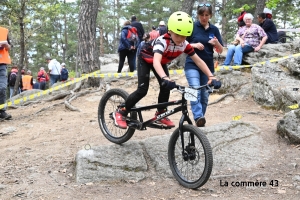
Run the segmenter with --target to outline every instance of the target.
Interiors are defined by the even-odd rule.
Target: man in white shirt
[[[48,67],[49,71],[48,72],[50,76],[50,86],[51,86],[55,83],[59,81],[60,81],[61,66],[60,64],[56,59],[52,59],[52,58],[47,56],[46,58],[47,64],[48,62]]]

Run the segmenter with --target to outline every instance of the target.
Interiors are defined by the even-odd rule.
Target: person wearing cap
[[[62,67],[61,72],[61,81],[67,81],[68,79],[69,72],[68,71],[66,67],[65,68],[65,63],[62,63],[61,66]]]
[[[138,47],[142,40],[145,32],[142,24],[138,21],[137,22],[137,18],[134,14],[131,18],[131,24],[130,24],[131,26],[136,28],[137,30],[138,35],[139,39],[139,43],[137,44],[137,48]],[[134,70],[136,70],[136,55],[137,49],[135,49],[134,54]]]
[[[159,31],[159,34],[160,36],[163,35],[168,32],[168,30],[166,26],[164,21],[160,21],[159,24],[159,29],[158,27]]]
[[[0,45],[0,119],[4,119],[7,120],[13,117],[10,114],[6,113],[6,106],[1,106],[6,103],[6,99],[7,81],[7,76],[6,78],[7,72],[7,65],[12,63],[9,55],[9,51],[11,47],[9,38],[8,36],[9,30],[5,28],[0,26],[0,41],[2,41],[2,43]]]
[[[160,36],[158,31],[157,31],[155,26],[152,26],[152,30],[149,34],[150,36],[150,40],[156,39],[156,38]]]
[[[60,77],[61,67],[60,63],[55,59],[50,58],[52,57],[47,56],[46,59],[46,60],[48,64],[48,71],[49,69],[48,73],[50,74],[50,86],[51,86],[55,83],[59,81],[60,81]]]
[[[33,78],[31,74],[31,71],[29,70],[28,69],[27,73],[22,76],[22,91],[31,90],[33,89]],[[25,73],[25,70],[24,71]]]

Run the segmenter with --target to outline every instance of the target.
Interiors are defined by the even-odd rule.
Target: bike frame
[[[134,120],[130,118],[127,117],[126,119],[128,126],[139,130],[147,130],[146,127],[156,128],[161,129],[169,129],[165,127],[153,123],[155,122],[181,111],[182,111],[182,116],[179,123],[179,129],[182,130],[182,126],[184,122],[185,121],[186,121],[190,124],[192,124],[192,122],[189,117],[188,115],[187,104],[187,100],[182,95],[182,100],[173,101],[162,103],[156,104],[149,106],[138,107],[138,108],[135,107],[130,110],[130,112],[137,112],[138,114],[139,120]],[[142,115],[142,111],[148,110],[161,107],[165,107],[173,105],[179,105],[180,103],[181,105],[171,110],[169,110],[157,116],[156,119],[151,119],[144,122],[143,119]]]

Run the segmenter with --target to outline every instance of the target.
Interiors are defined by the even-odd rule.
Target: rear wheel
[[[288,43],[293,41],[293,38],[289,36],[282,36],[278,39],[278,43]]]
[[[134,133],[135,129],[127,127],[127,129],[122,129],[116,126],[115,125],[113,117],[113,112],[115,112],[121,104],[125,104],[125,100],[126,100],[128,96],[127,92],[121,89],[111,89],[104,94],[101,99],[98,108],[98,120],[100,128],[104,136],[110,141],[117,144],[121,144],[127,141],[131,138]],[[132,112],[127,115],[131,118],[136,120],[137,116],[136,112]]]
[[[183,135],[184,149],[182,149],[182,138],[178,127],[171,136],[169,143],[168,150],[168,158],[170,167],[173,174],[177,181],[182,185],[187,188],[195,189],[204,185],[208,180],[210,176],[212,170],[213,162],[212,150],[209,142],[205,134],[202,133],[199,128],[192,125],[183,125]]]

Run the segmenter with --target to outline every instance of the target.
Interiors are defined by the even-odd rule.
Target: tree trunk
[[[99,0],[82,0],[81,3],[78,24],[78,51],[79,63],[83,74],[84,73],[89,73],[94,71],[100,69],[100,63],[98,53],[96,46],[96,26],[97,26],[96,22],[98,11],[99,4]]]
[[[182,7],[181,11],[183,11],[191,15],[192,15],[193,8],[195,1],[196,0],[184,0],[182,3]]]
[[[20,5],[21,3],[20,8],[21,8],[20,11],[21,11],[18,17],[19,17],[20,35],[20,58],[18,66],[18,76],[17,76],[14,88],[13,96],[17,94],[17,91],[19,91],[19,84],[21,80],[21,71],[23,67],[24,60],[25,48],[25,41],[24,24],[24,20],[26,5],[26,0],[21,0]]]
[[[184,0],[182,3],[182,7],[181,11],[183,11],[189,14],[190,15],[192,15],[193,8],[195,1],[196,0]],[[177,65],[181,67],[182,65],[184,68],[185,62],[187,55],[183,53],[184,54],[181,54],[177,59],[176,57],[177,62],[178,60]]]
[[[224,44],[226,47],[227,42],[226,37],[227,32],[226,31],[227,18],[225,14],[224,15],[222,11],[221,14],[222,12],[222,20],[221,27],[222,31],[221,34],[223,42],[223,46]],[[226,0],[222,0],[222,7],[223,11],[226,5],[227,0],[226,2]]]
[[[265,6],[266,0],[257,0],[256,8],[254,14],[253,14],[254,16],[253,23],[258,24],[257,17],[258,14],[263,12]]]

